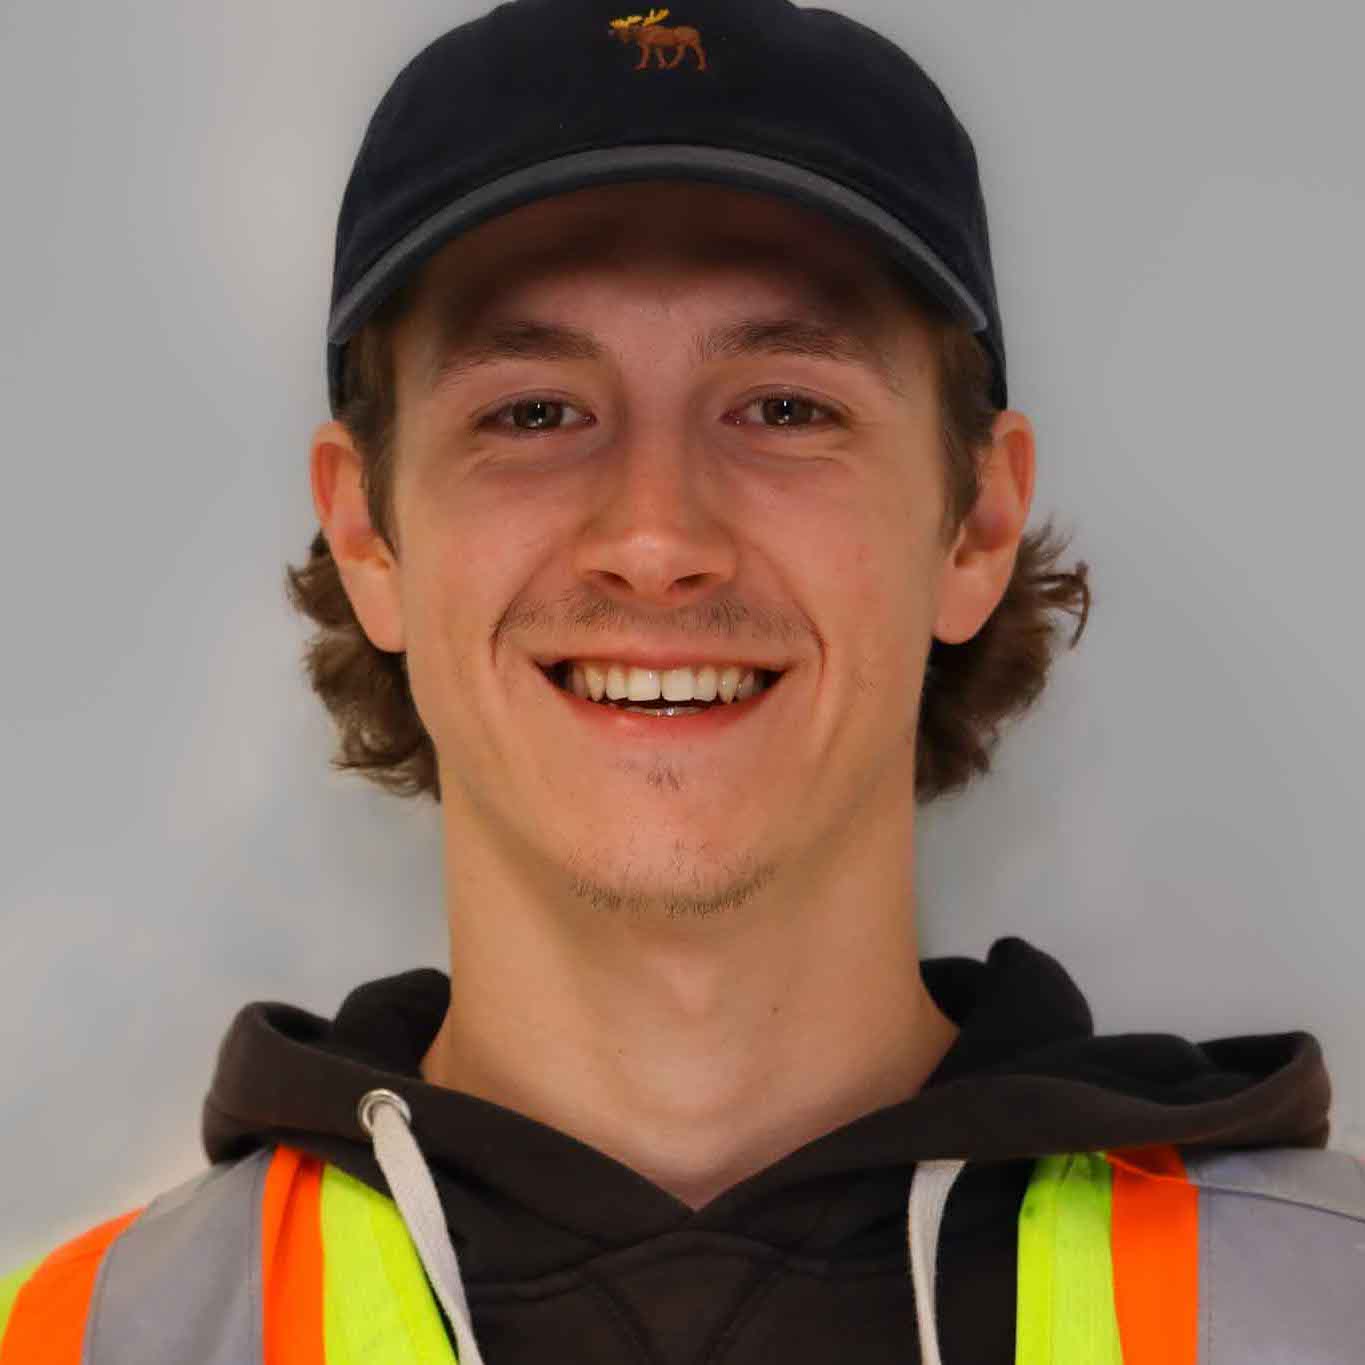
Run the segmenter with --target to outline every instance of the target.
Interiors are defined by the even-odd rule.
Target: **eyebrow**
[[[803,318],[748,318],[719,326],[694,338],[693,355],[700,362],[757,355],[795,355],[856,365],[872,373],[890,392],[904,398],[904,385],[884,352],[867,338],[845,326]],[[442,328],[428,366],[428,391],[452,383],[481,367],[510,359],[537,359],[549,361],[597,361],[606,358],[607,352],[590,332],[572,326],[526,319],[509,319],[462,336],[449,327]]]
[[[695,355],[699,361],[755,355],[789,354],[856,365],[870,371],[894,394],[905,396],[900,379],[885,353],[869,339],[845,326],[798,318],[746,319],[716,328],[696,340]]]
[[[590,333],[577,328],[525,319],[514,319],[461,335],[448,323],[440,328],[431,354],[427,386],[432,389],[459,379],[475,369],[505,360],[523,358],[555,361],[598,360],[606,354]]]

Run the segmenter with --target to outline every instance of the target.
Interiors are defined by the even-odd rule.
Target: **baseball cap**
[[[697,180],[774,194],[812,208],[870,241],[978,335],[992,360],[992,397],[999,408],[1007,407],[1004,345],[991,262],[986,214],[973,143],[935,83],[905,51],[877,31],[843,14],[777,0],[683,0],[642,13],[622,10],[619,0],[510,0],[434,39],[400,71],[373,112],[345,188],[338,217],[326,360],[332,415],[341,409],[344,347],[381,305],[452,238],[522,204],[590,186],[653,179]]]

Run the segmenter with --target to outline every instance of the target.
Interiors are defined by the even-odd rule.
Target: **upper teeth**
[[[568,681],[570,690],[581,698],[640,701],[657,700],[710,702],[718,697],[726,703],[747,697],[762,689],[755,669],[738,666],[716,667],[712,665],[655,670],[602,661],[582,661],[569,664]]]

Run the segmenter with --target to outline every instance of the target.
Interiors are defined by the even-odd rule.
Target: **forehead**
[[[437,358],[506,302],[523,303],[538,287],[563,283],[591,287],[595,272],[662,267],[687,279],[720,271],[727,288],[769,301],[785,313],[836,323],[881,344],[918,327],[886,261],[860,235],[791,200],[709,184],[657,181],[590,188],[521,206],[460,236],[437,253],[419,277],[413,325],[422,333],[429,359]]]

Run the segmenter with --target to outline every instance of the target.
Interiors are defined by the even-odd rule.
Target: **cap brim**
[[[511,172],[441,207],[386,251],[335,304],[328,325],[328,381],[333,414],[339,409],[342,349],[380,304],[447,241],[487,220],[526,203],[590,186],[660,178],[685,179],[724,184],[783,196],[827,214],[836,221],[871,232],[889,256],[976,333],[989,327],[986,311],[944,261],[917,234],[864,195],[822,175],[778,159],[724,148],[678,144],[610,147],[571,154]]]

